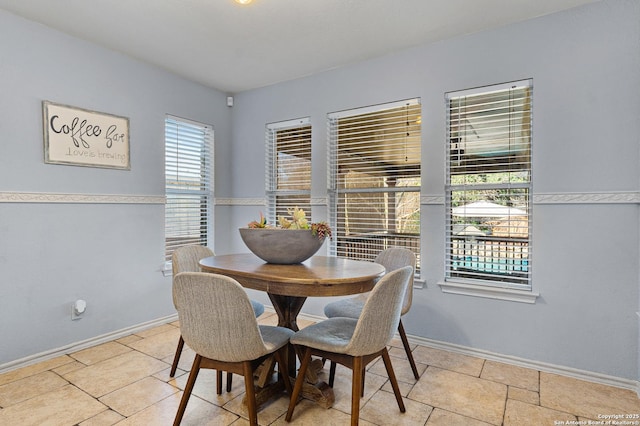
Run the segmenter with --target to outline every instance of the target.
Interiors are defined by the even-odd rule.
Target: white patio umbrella
[[[493,203],[486,201],[479,201],[453,208],[451,213],[455,216],[462,217],[498,217],[521,216],[526,216],[527,212],[523,210]]]
[[[475,226],[471,225],[459,224],[455,224],[457,225],[453,225],[453,234],[459,236],[484,236],[487,234],[482,231]]]

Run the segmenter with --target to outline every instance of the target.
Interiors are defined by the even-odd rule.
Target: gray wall
[[[235,107],[225,107],[225,94],[196,85],[154,68],[0,11],[0,147],[0,191],[163,196],[163,117],[167,113],[214,124],[216,142],[216,182],[215,249],[219,254],[246,250],[235,230],[258,216],[264,196],[264,124],[309,115],[313,126],[313,197],[326,197],[326,113],[420,96],[423,110],[423,275],[427,287],[415,292],[413,308],[404,321],[409,334],[505,355],[628,379],[638,380],[639,230],[638,197],[640,36],[640,3],[635,0],[607,0],[590,5],[499,29],[423,46],[305,78],[235,95]],[[0,203],[0,364],[173,314],[169,280],[160,273],[163,257],[163,207],[158,204],[36,203]],[[444,196],[445,92],[532,77],[534,84],[534,244],[533,289],[541,295],[534,305],[442,293],[437,283],[443,279],[444,205],[436,201]],[[43,163],[41,103],[42,99],[130,117],[131,123],[131,171],[52,165]],[[70,303],[78,297],[88,300],[87,316],[79,321],[70,321]],[[327,299],[308,299],[303,312],[320,316]],[[313,220],[326,219],[326,207],[319,202],[313,209]],[[252,296],[267,302],[265,295],[253,292]]]
[[[226,104],[226,95],[177,77],[166,72],[10,14],[0,10],[0,192],[62,194],[61,199],[68,200],[67,194],[108,195],[135,195],[152,198],[164,196],[164,119],[166,113],[213,124],[217,144],[230,146],[230,111]],[[164,278],[160,270],[164,262],[164,207],[162,203],[144,201],[140,203],[0,203],[0,365],[19,359],[174,314],[171,298],[171,278]],[[42,100],[129,117],[130,123],[131,171],[45,164],[43,155]],[[71,322],[71,303],[79,298],[86,299],[88,306],[84,318]]]
[[[638,209],[640,109],[640,2],[617,0],[602,2],[502,28],[427,45],[317,75],[239,94],[233,110],[233,197],[250,200],[263,197],[264,149],[264,123],[310,115],[313,128],[313,197],[326,197],[326,113],[413,97],[422,99],[422,141],[423,200],[444,198],[445,92],[533,77],[533,183],[534,187],[533,262],[533,290],[541,295],[533,305],[442,293],[437,283],[443,281],[444,203],[428,201],[423,204],[422,225],[423,276],[427,288],[415,291],[413,307],[404,321],[409,334],[525,359],[636,380],[638,376]],[[229,239],[237,241],[235,229],[256,217],[261,206],[237,204],[218,207],[218,216],[230,219]],[[320,316],[326,299],[308,299],[303,311]],[[322,219],[327,210],[322,206],[314,206],[314,220]],[[631,193],[631,201],[617,202],[619,192]],[[243,250],[240,242],[229,250]]]

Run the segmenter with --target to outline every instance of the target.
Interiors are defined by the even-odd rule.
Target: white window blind
[[[420,266],[420,199],[421,177],[421,106],[418,98],[394,103],[329,114],[328,118],[329,164],[329,187],[330,221],[333,228],[334,240],[330,245],[330,253],[342,257],[372,261],[380,251],[392,246],[406,247],[415,252]]]
[[[279,216],[288,216],[287,210],[296,207],[305,210],[307,218],[311,219],[311,207],[310,203],[311,185],[311,126],[307,117],[288,121],[268,124],[266,128],[266,177],[265,181],[267,200],[267,220],[270,225],[275,225]]]
[[[174,250],[181,246],[193,244],[207,245],[212,198],[212,157],[213,131],[212,126],[167,116],[165,123],[165,178],[166,194],[165,217],[165,259],[169,261]]]
[[[527,80],[503,85],[447,94],[447,163],[446,208],[447,214],[446,239],[446,280],[530,290],[531,286],[531,164],[532,82]]]

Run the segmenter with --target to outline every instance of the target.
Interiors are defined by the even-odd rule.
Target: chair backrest
[[[202,258],[213,256],[214,252],[207,247],[200,245],[190,245],[177,248],[172,255],[172,274],[174,278],[178,273],[185,272],[200,272],[201,270],[199,263]],[[174,308],[178,308],[174,293],[173,298]]]
[[[201,269],[199,263],[200,260],[206,257],[214,256],[214,252],[206,246],[198,245],[189,245],[180,247],[173,252],[172,257],[172,266],[173,276],[174,276],[182,272],[199,272]]]
[[[196,272],[182,272],[174,277],[173,288],[174,297],[177,302],[181,333],[184,340],[195,352],[205,357],[226,362],[235,362],[256,359],[269,352],[265,345],[249,298],[242,286],[234,279],[219,274]]]
[[[416,262],[416,256],[412,251],[406,248],[398,247],[391,247],[380,252],[374,261],[384,266],[387,273],[406,266],[412,266],[415,272]],[[413,287],[413,274],[411,277],[404,296],[401,315],[406,314],[410,309],[412,303]]]
[[[399,323],[403,299],[408,284],[413,273],[413,267],[407,266],[386,273],[378,282],[370,293],[364,305],[352,337],[349,343],[345,349],[345,353],[355,356],[370,354],[380,351],[387,345],[394,335]]]

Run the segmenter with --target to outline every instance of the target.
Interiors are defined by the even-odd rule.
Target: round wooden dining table
[[[297,317],[307,297],[340,296],[356,294],[370,291],[386,270],[383,266],[373,262],[323,256],[314,256],[302,263],[284,265],[266,263],[252,253],[244,253],[208,257],[201,260],[200,264],[202,271],[217,273],[236,279],[243,287],[263,291],[267,293],[278,316],[278,325],[298,332]]]

